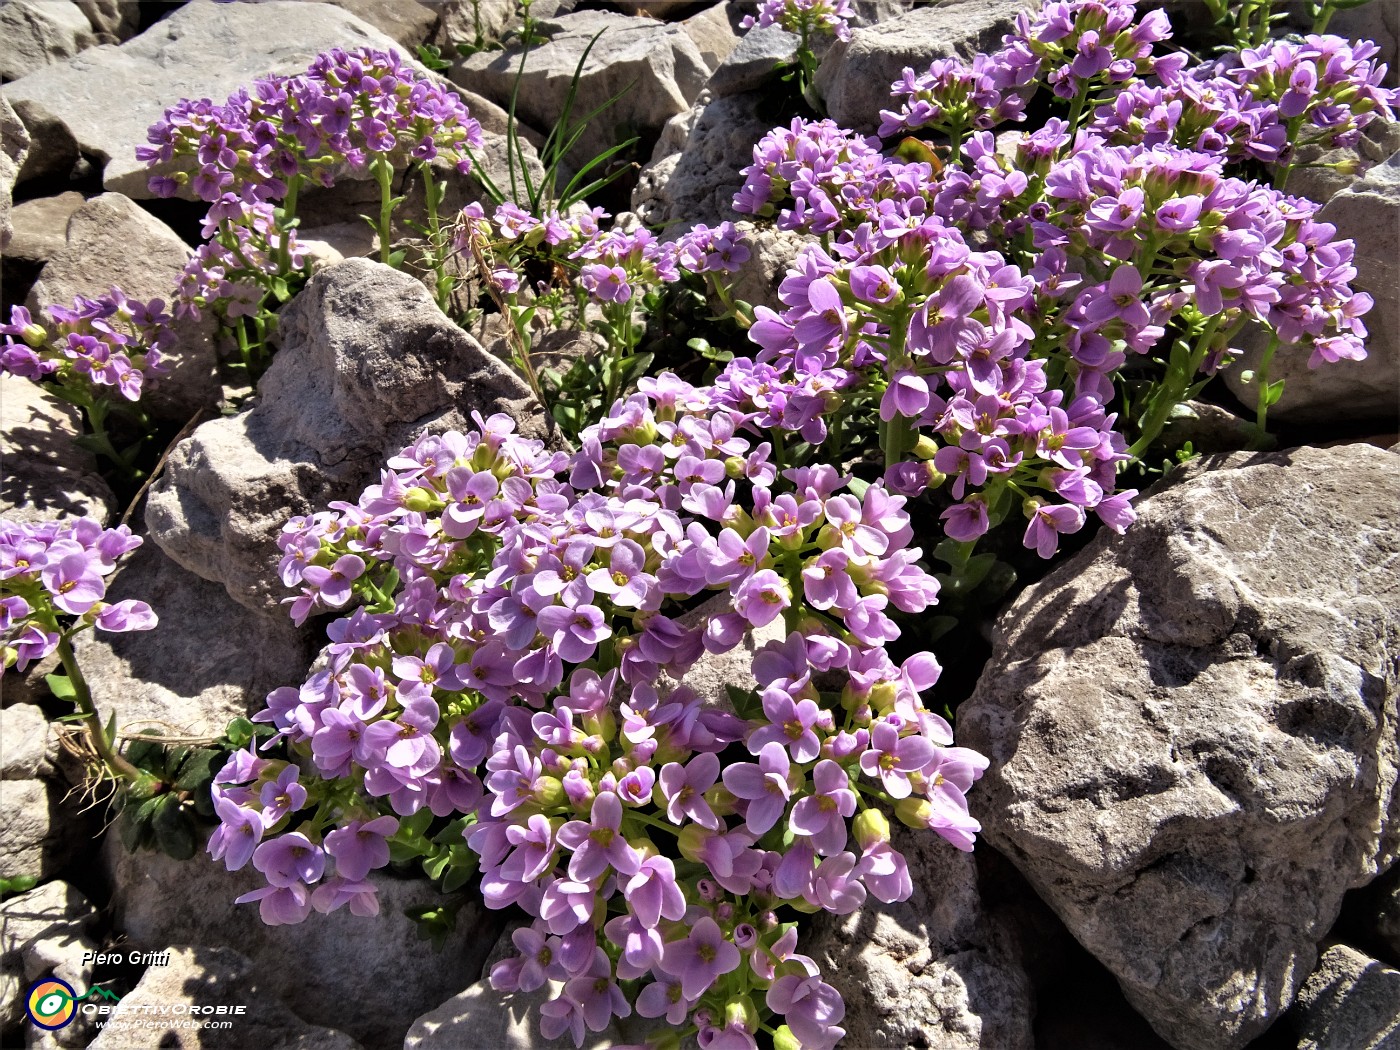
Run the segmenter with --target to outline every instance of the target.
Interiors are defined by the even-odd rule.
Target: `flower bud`
[[[803,1050],[803,1046],[788,1026],[785,1024],[778,1027],[774,1033],[772,1042],[774,1050]]]
[[[744,458],[737,456],[730,456],[724,462],[725,470],[727,477],[733,480],[740,480],[745,476],[746,464]]]
[[[724,1018],[726,1027],[740,1025],[751,1034],[758,1031],[759,1019],[756,1009],[748,995],[741,998],[730,999],[725,1006]]]
[[[708,841],[714,833],[696,824],[689,824],[677,835],[677,842],[678,848],[684,858],[691,861],[701,862],[701,852]]]
[[[22,330],[21,336],[25,343],[32,348],[38,349],[44,346],[48,338],[46,330],[36,323],[32,322]]]
[[[918,829],[930,827],[930,821],[934,815],[934,808],[932,803],[926,799],[912,796],[896,802],[895,809],[896,817],[907,826]]]
[[[917,458],[923,461],[928,461],[933,459],[939,448],[938,443],[931,437],[927,435],[920,435],[912,450],[912,454]]]
[[[874,809],[867,809],[858,813],[853,820],[853,830],[855,838],[864,851],[878,844],[889,842],[891,833],[889,822],[881,811]]]
[[[559,778],[550,776],[542,776],[537,778],[532,786],[532,796],[538,804],[545,808],[551,808],[564,802],[567,796],[564,785]]]
[[[1024,516],[1028,519],[1033,519],[1042,506],[1042,501],[1034,497],[1027,497],[1022,504],[1022,509]]]
[[[734,911],[733,904],[726,902],[722,902],[716,906],[714,913],[714,918],[721,924],[727,924],[733,919]]]
[[[898,698],[898,689],[895,683],[883,680],[872,687],[868,698],[871,707],[876,711],[883,713],[893,708]]]
[[[408,490],[403,499],[403,505],[407,510],[418,513],[431,513],[444,507],[445,503],[435,491],[420,486]]]
[[[703,797],[717,816],[723,817],[731,815],[735,812],[736,797],[722,784],[716,784],[703,793]]]

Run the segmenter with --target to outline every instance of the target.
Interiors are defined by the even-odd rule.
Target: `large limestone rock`
[[[142,300],[161,299],[170,308],[173,294],[191,251],[170,228],[121,193],[105,193],[78,207],[68,220],[65,245],[54,252],[31,289],[25,304],[37,319],[46,305],[72,306],[74,296],[102,296],[116,285],[130,298]],[[216,403],[220,391],[214,342],[215,318],[207,311],[203,318],[173,321],[174,340],[165,360],[167,375],[149,377],[149,387],[143,387],[142,406],[157,417],[184,424],[198,410]]]
[[[1366,360],[1342,361],[1308,369],[1309,350],[1280,347],[1273,360],[1268,379],[1285,381],[1282,399],[1270,409],[1270,418],[1297,423],[1323,423],[1343,412],[1349,420],[1393,421],[1400,413],[1400,254],[1396,253],[1395,233],[1400,227],[1400,152],[1343,191],[1336,194],[1319,213],[1318,220],[1336,225],[1338,238],[1353,238],[1357,246],[1355,263],[1358,273],[1351,286],[1374,297],[1375,306],[1363,319],[1369,332]],[[1225,374],[1227,384],[1248,406],[1257,402],[1257,389],[1243,382],[1243,371],[1257,366],[1262,347],[1256,344],[1248,355]]]
[[[27,780],[49,775],[56,770],[55,755],[57,743],[50,729],[48,721],[41,709],[29,703],[18,703],[0,710],[0,780]]]
[[[1212,459],[1140,504],[1140,520],[1123,538],[1107,532],[1017,600],[997,624],[993,656],[972,698],[958,712],[960,743],[989,755],[992,765],[975,793],[974,806],[990,841],[1012,859],[1080,941],[1115,975],[1131,1003],[1174,1045],[1185,1050],[1239,1048],[1267,1027],[1292,1001],[1349,889],[1371,881],[1396,855],[1400,794],[1396,792],[1400,632],[1400,456],[1364,444]]]
[[[567,161],[576,167],[634,134],[646,137],[657,134],[668,119],[689,109],[711,73],[738,38],[708,12],[682,23],[665,24],[612,12],[587,11],[542,21],[541,28],[552,39],[531,49],[520,86],[516,111],[522,122],[548,130],[558,118],[580,58],[591,37],[601,32],[582,70],[572,116],[576,122],[632,84],[615,104],[592,119]],[[453,81],[504,106],[511,98],[520,64],[519,49],[478,53],[455,63],[450,74]]]
[[[98,472],[94,455],[73,443],[83,432],[80,410],[61,401],[30,380],[4,374],[0,379],[0,461],[4,461],[0,478],[0,516],[17,521],[36,522],[61,518],[89,517],[105,521],[115,510],[114,494]]]
[[[306,639],[282,611],[254,612],[230,599],[225,589],[180,567],[150,541],[125,558],[109,582],[108,601],[136,599],[148,602],[161,620],[157,630],[119,634],[86,631],[75,640],[75,651],[89,681],[96,704],[106,717],[115,714],[119,731],[130,734],[150,729],[169,736],[220,736],[230,720],[259,711],[272,688],[301,682],[313,656]]]
[[[743,186],[742,169],[752,162],[752,148],[772,127],[771,120],[759,114],[764,97],[759,92],[721,97],[699,105],[669,123],[655,149],[651,162],[642,170],[632,197],[632,208],[648,224],[667,224],[666,235],[677,236],[696,223],[715,225],[722,221],[744,218],[732,208],[733,195]]]
[[[1338,944],[1328,949],[1300,992],[1291,1018],[1299,1035],[1298,1050],[1396,1050],[1400,1045],[1400,972],[1381,963],[1346,945]]]
[[[68,786],[57,779],[0,779],[0,812],[6,817],[0,824],[0,878],[29,877],[43,878],[56,875],[68,865],[85,844],[84,839],[94,830],[77,818],[78,802],[68,803]]]
[[[162,949],[182,943],[198,948],[233,948],[253,962],[253,976],[307,1022],[339,1029],[370,1047],[397,1047],[414,1019],[479,978],[485,957],[498,936],[502,920],[476,902],[464,903],[440,950],[422,938],[406,910],[447,903],[425,879],[404,879],[377,872],[370,877],[377,887],[381,913],[372,917],[355,916],[345,908],[325,916],[314,912],[300,925],[269,927],[260,920],[257,904],[234,905],[234,898],[265,883],[251,865],[232,874],[202,854],[183,862],[152,852],[128,854],[112,836],[106,846],[105,863],[113,885],[114,923],[137,949]],[[240,1041],[222,1044],[241,1047],[260,1044]]]
[[[7,81],[15,80],[44,67],[69,59],[97,42],[88,19],[78,5],[67,0],[11,0],[0,7],[0,39],[4,39],[4,47],[0,49],[0,80]]]
[[[42,69],[2,89],[35,138],[35,150],[21,177],[28,178],[42,169],[47,153],[63,149],[65,140],[71,140],[81,152],[104,161],[103,186],[137,199],[150,198],[145,167],[135,159],[135,147],[145,143],[147,127],[159,120],[164,109],[184,98],[221,100],[263,74],[302,72],[317,54],[332,47],[396,49],[396,41],[339,7],[324,3],[275,2],[263,4],[225,3],[195,0],[122,45],[91,48],[70,61]]]
[[[78,7],[83,11],[96,35],[98,44],[119,44],[135,34],[141,21],[140,0],[75,0]]]
[[[83,196],[76,192],[66,192],[55,196],[32,199],[14,206],[12,212],[13,235],[5,255],[6,263],[17,261],[40,267],[61,251],[66,244],[66,230],[71,216],[86,203]]]
[[[546,418],[523,381],[439,312],[425,288],[410,275],[358,258],[320,272],[279,317],[281,347],[259,385],[259,400],[250,411],[205,423],[171,451],[163,477],[150,490],[145,519],[154,540],[178,563],[191,572],[224,585],[233,599],[254,610],[273,608],[286,596],[275,571],[280,555],[274,540],[289,517],[321,509],[335,498],[353,500],[376,477],[384,459],[427,430],[470,427],[470,412],[512,412],[527,435],[544,436]]]
[[[706,86],[713,97],[720,97],[756,90],[773,78],[778,65],[794,62],[799,43],[798,36],[775,25],[760,28],[756,27],[747,31],[737,46],[715,70]]]
[[[980,896],[975,858],[953,848],[931,832],[910,833],[901,828],[894,843],[908,860],[915,893],[908,902],[885,906],[870,896],[860,909],[846,916],[819,915],[798,948],[816,960],[825,980],[841,991],[846,1005],[844,1045],[865,1048],[937,1047],[941,1050],[1030,1050],[1035,1045],[1031,1031],[1032,1004],[1030,980],[1021,965],[1014,935],[989,913]]]
[[[276,997],[275,984],[243,954],[228,947],[172,947],[167,964],[150,966],[134,989],[122,998],[104,1029],[89,1045],[100,1050],[124,1050],[135,1045],[179,1046],[185,1050],[216,1050],[234,1046],[257,1047],[261,1050],[361,1050],[361,1044],[340,1030],[308,1024]],[[193,1015],[203,1018],[207,1010],[217,1024],[227,1020],[232,1028],[187,1027],[186,1018]],[[123,1021],[141,1026],[134,1029],[124,1028]],[[244,1012],[235,1016],[232,1012],[241,1006]],[[225,1007],[225,1016],[213,1012]]]
[[[908,66],[922,71],[935,59],[957,56],[968,58],[979,52],[994,51],[1013,28],[1016,14],[1032,5],[1029,0],[946,0],[853,32],[851,40],[833,44],[818,69],[815,86],[826,102],[828,115],[841,126],[864,132],[874,132],[880,123],[879,112],[890,107],[890,86]]]

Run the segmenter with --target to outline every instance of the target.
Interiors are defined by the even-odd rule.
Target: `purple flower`
[[[359,882],[365,879],[369,871],[387,865],[390,859],[390,851],[386,839],[398,830],[398,822],[394,817],[385,815],[366,822],[353,821],[327,834],[325,840],[325,850],[336,861],[336,873],[348,882]]]
[[[135,600],[126,600],[113,604],[104,606],[97,614],[94,621],[96,628],[115,633],[122,632],[152,630],[158,625],[158,618],[146,602]]]
[[[570,821],[558,830],[558,842],[573,852],[568,868],[570,878],[580,882],[590,882],[611,868],[621,874],[632,875],[638,870],[639,857],[621,833],[623,807],[616,794],[602,791],[595,798],[591,806],[590,822]]]
[[[774,826],[784,813],[792,792],[791,762],[782,744],[776,741],[768,741],[758,752],[759,760],[757,764],[739,764],[730,766],[723,771],[723,781],[726,788],[738,798],[747,800],[746,825],[751,834],[761,836]]]
[[[746,741],[751,754],[760,754],[768,743],[775,742],[788,749],[794,761],[803,763],[815,760],[820,752],[820,742],[814,730],[822,711],[816,702],[807,698],[798,700],[779,689],[770,688],[763,692],[762,709],[770,724],[759,727]]]
[[[289,764],[275,779],[264,784],[259,793],[259,799],[263,809],[263,819],[266,826],[270,829],[283,817],[302,808],[307,802],[307,791],[298,781],[299,769],[294,765]]]
[[[291,832],[263,842],[257,846],[252,855],[253,866],[264,874],[271,886],[284,887],[318,881],[324,870],[325,854],[320,846],[313,844],[300,832]]]
[[[74,552],[44,566],[40,574],[41,581],[51,595],[54,606],[66,613],[81,614],[86,612],[105,595],[105,583],[97,572],[94,558],[88,552]]]
[[[660,856],[652,856],[642,861],[623,887],[623,892],[632,913],[648,928],[658,928],[661,917],[677,922],[684,917],[686,909],[685,899],[676,881],[674,865],[670,859]]]
[[[667,815],[673,824],[681,825],[685,817],[710,830],[721,830],[723,825],[704,797],[704,792],[714,785],[719,776],[720,764],[717,755],[708,752],[697,755],[684,766],[677,762],[667,763],[660,772],[658,786],[667,803]]]
[[[796,834],[810,837],[817,851],[824,855],[831,855],[844,849],[847,839],[846,819],[854,814],[856,807],[856,794],[851,788],[846,771],[833,760],[821,760],[813,769],[813,794],[800,799],[793,807],[789,825]]]
[[[786,974],[777,978],[767,991],[765,1001],[770,1010],[781,1014],[802,1046],[822,1050],[835,1046],[845,1033],[837,1026],[844,1016],[844,1005],[838,992],[815,976],[800,976],[796,974]]]
[[[667,944],[661,965],[667,973],[680,979],[683,996],[688,999],[697,999],[707,991],[719,977],[736,969],[742,959],[738,949],[726,939],[718,924],[708,916],[703,916],[693,925],[687,937]]]
[[[207,848],[213,860],[223,860],[227,869],[231,871],[240,870],[250,860],[262,837],[264,826],[261,815],[258,811],[239,806],[225,798],[215,795],[214,800],[215,811],[221,822],[210,837]]]
[[[536,619],[538,629],[550,640],[561,659],[573,663],[581,663],[593,657],[599,643],[612,635],[612,629],[608,627],[602,610],[592,605],[582,605],[574,608],[552,605],[540,610]]]
[[[866,775],[879,778],[888,794],[896,800],[908,797],[912,790],[908,775],[922,770],[934,757],[934,746],[919,734],[900,738],[898,728],[886,720],[874,724],[870,731],[870,748],[860,756],[859,765]]]

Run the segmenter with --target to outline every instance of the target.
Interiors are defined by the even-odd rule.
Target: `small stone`
[[[1323,954],[1316,969],[1303,985],[1290,1018],[1298,1035],[1297,1050],[1397,1050],[1400,1046],[1400,971],[1386,966],[1346,945],[1339,944],[1331,947]]]
[[[10,0],[0,8],[0,39],[4,39],[4,47],[0,49],[0,81],[13,81],[42,68],[68,59],[98,42],[87,17],[77,4],[64,0]]]
[[[264,971],[245,956],[229,947],[172,947],[166,964],[149,966],[135,988],[122,998],[102,1032],[89,1045],[97,1050],[126,1050],[133,1045],[131,1029],[125,1029],[121,1022],[126,1019],[140,1026],[140,1045],[173,1045],[190,1050],[212,1050],[230,1046],[257,1047],[261,1050],[360,1050],[361,1044],[341,1030],[309,1024],[273,995],[264,979]],[[211,1026],[188,1028],[186,1019],[193,1008],[200,1008],[196,1016],[203,1017],[206,1007],[212,1015],[220,1007],[230,1008],[231,1029],[226,1032]],[[242,1007],[244,1011],[233,1017],[232,1009]],[[287,989],[294,994],[302,981]]]
[[[67,787],[57,782],[37,779],[15,780],[0,780],[0,810],[6,818],[0,824],[0,878],[51,876],[62,870],[75,856],[88,829],[72,820],[62,804]]]
[[[90,517],[105,522],[115,509],[115,498],[98,471],[94,455],[74,443],[83,431],[80,409],[58,399],[31,380],[5,374],[0,377],[0,456],[6,465],[0,481],[0,516],[12,521],[37,522],[62,518]]]
[[[74,296],[100,297],[116,285],[130,298],[140,300],[161,299],[168,307],[190,253],[187,245],[167,226],[121,193],[105,193],[80,205],[69,218],[65,245],[53,254],[29,293],[26,304],[36,319],[42,317],[43,308],[50,305],[72,306]],[[198,410],[214,403],[219,392],[213,336],[217,320],[206,310],[202,318],[173,321],[173,342],[163,361],[169,370],[163,375],[146,377],[141,406],[160,419],[184,424]]]
[[[776,25],[752,29],[746,32],[738,45],[718,67],[707,83],[707,87],[713,97],[720,97],[752,91],[761,87],[772,78],[778,65],[792,62],[795,58],[799,42],[797,36]]]

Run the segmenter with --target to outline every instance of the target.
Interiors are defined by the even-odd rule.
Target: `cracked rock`
[[[1138,523],[1122,538],[1106,531],[1015,602],[997,625],[993,656],[972,698],[958,712],[959,741],[992,759],[972,802],[990,842],[1012,859],[1080,942],[1114,974],[1128,998],[1164,1037],[1182,1050],[1237,1049],[1265,1030],[1293,999],[1349,889],[1367,884],[1394,859],[1400,840],[1397,723],[1400,639],[1400,457],[1364,444],[1207,459],[1140,504]]]

